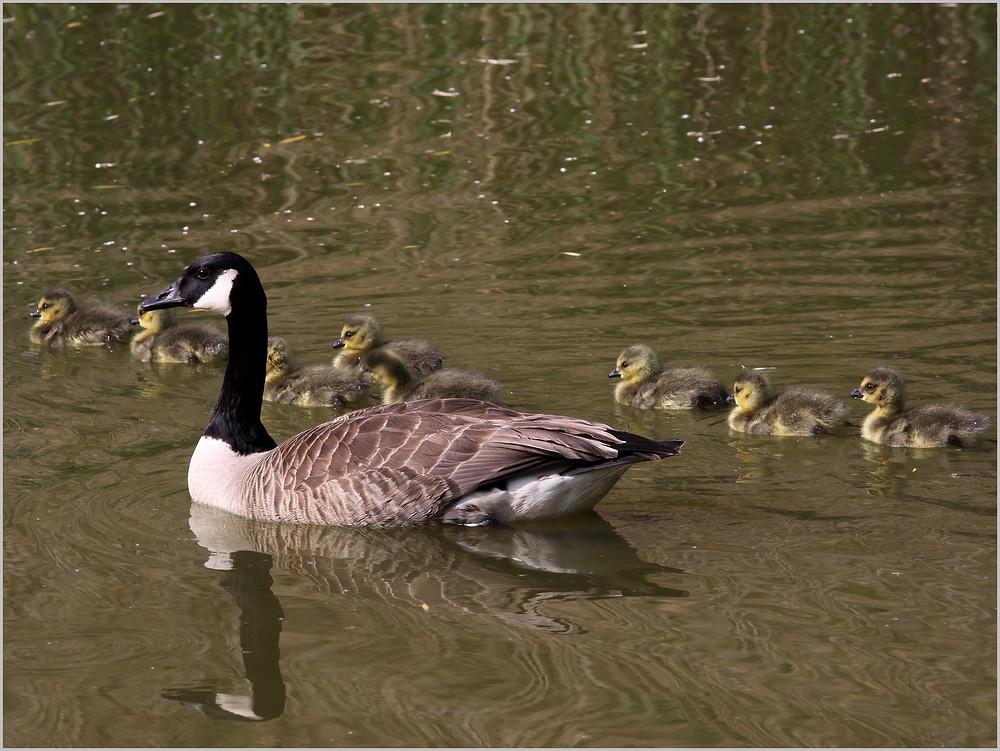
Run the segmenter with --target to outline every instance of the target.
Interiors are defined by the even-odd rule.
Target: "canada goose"
[[[678,455],[682,441],[649,439],[586,420],[542,414],[524,414],[475,400],[422,400],[359,409],[312,428],[277,445],[260,421],[267,339],[267,298],[254,267],[238,254],[223,252],[197,258],[174,283],[142,304],[144,311],[184,305],[215,311],[227,317],[231,352],[216,407],[189,465],[188,485],[192,500],[253,518],[339,525],[397,525],[431,523],[482,524],[554,517],[591,510],[632,463]]]
[[[347,406],[369,396],[369,381],[330,365],[309,365],[297,366],[294,354],[285,340],[280,337],[269,337],[268,342],[265,371],[264,399],[273,403],[306,406]]]
[[[723,385],[715,379],[709,371],[701,368],[663,368],[653,350],[645,344],[633,344],[626,348],[618,357],[615,368],[608,374],[608,378],[622,378],[615,388],[615,398],[618,403],[639,408],[681,409],[694,407],[707,408],[725,404],[728,393]]]
[[[357,372],[361,372],[359,357],[380,347],[391,346],[415,376],[426,375],[441,368],[443,363],[443,355],[427,342],[419,340],[405,340],[389,342],[385,340],[379,323],[373,315],[366,313],[354,313],[347,318],[342,328],[340,337],[331,344],[334,349],[344,349],[334,359],[335,366]]]
[[[765,373],[759,370],[746,370],[735,379],[733,393],[727,400],[736,404],[728,416],[728,424],[734,430],[760,435],[810,435],[828,432],[838,426],[846,424],[847,406],[834,396],[802,387],[793,386],[776,393]]]
[[[389,404],[418,399],[433,398],[462,398],[492,401],[501,386],[497,381],[475,373],[452,368],[441,369],[424,376],[414,376],[401,358],[392,348],[380,347],[362,357],[362,366],[383,389],[383,404]]]
[[[953,405],[926,405],[904,409],[904,385],[900,372],[886,367],[876,367],[869,371],[859,386],[850,395],[875,405],[875,409],[865,419],[862,425],[862,438],[889,446],[926,448],[950,445],[967,446],[978,440],[989,427],[990,421],[987,417]]]
[[[67,345],[94,345],[126,341],[132,332],[133,322],[132,316],[107,303],[100,303],[78,309],[72,294],[62,289],[52,289],[44,293],[29,317],[39,318],[30,331],[30,337],[33,342],[57,347]]]
[[[175,311],[171,309],[144,311],[139,308],[137,317],[131,321],[143,328],[134,336],[130,344],[130,349],[134,358],[142,362],[166,362],[195,364],[224,361],[228,356],[228,338],[212,326],[191,323],[178,325]]]

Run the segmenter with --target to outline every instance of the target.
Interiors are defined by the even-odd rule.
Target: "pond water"
[[[18,746],[996,746],[996,427],[975,449],[891,450],[848,436],[752,438],[729,431],[724,412],[639,411],[615,405],[607,373],[626,344],[649,342],[667,364],[707,366],[728,384],[745,367],[770,367],[777,384],[810,384],[846,399],[856,426],[869,408],[848,396],[871,366],[889,364],[904,373],[912,402],[956,402],[996,418],[996,6],[991,4],[795,5],[10,5],[4,7],[4,745]],[[326,362],[345,315],[370,309],[392,337],[430,338],[453,365],[500,379],[509,407],[587,417],[651,436],[684,438],[680,457],[631,469],[592,515],[509,529],[364,530],[255,523],[189,504],[186,462],[215,402],[221,370],[138,364],[125,346],[46,351],[30,344],[28,311],[53,284],[132,310],[202,252],[239,251],[257,266],[269,295],[270,331],[288,339],[302,362]],[[265,404],[262,419],[278,440],[333,416],[334,411]]]

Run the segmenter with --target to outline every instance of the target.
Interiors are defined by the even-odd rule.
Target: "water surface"
[[[977,449],[891,450],[848,436],[765,438],[730,433],[723,413],[643,412],[615,405],[607,374],[624,345],[645,340],[670,364],[707,366],[728,383],[745,367],[771,367],[778,384],[808,383],[845,398],[874,364],[902,370],[913,402],[957,402],[996,418],[996,6],[709,5],[123,6],[4,6],[4,745],[18,746],[996,746],[996,431]],[[324,362],[345,315],[371,309],[392,337],[427,337],[445,352],[447,364],[498,377],[508,406],[588,417],[648,435],[685,439],[681,457],[631,469],[593,515],[512,529],[332,530],[250,522],[189,504],[186,462],[215,402],[221,371],[134,363],[125,347],[45,352],[28,342],[29,311],[52,284],[129,308],[172,281],[192,258],[214,249],[245,253],[267,287],[271,332],[287,338],[303,362]],[[264,405],[263,421],[279,440],[334,415],[332,410]],[[868,406],[852,401],[852,421],[861,423]]]

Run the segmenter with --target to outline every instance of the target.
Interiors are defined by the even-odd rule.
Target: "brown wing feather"
[[[646,441],[643,445],[632,445],[608,427],[575,418],[521,413],[478,401],[446,399],[413,401],[356,411],[311,429],[281,444],[263,463],[259,477],[282,476],[282,487],[269,487],[257,497],[273,497],[278,518],[289,518],[295,508],[302,521],[332,524],[357,523],[410,523],[438,519],[451,503],[479,487],[517,473],[552,464],[638,461],[677,453],[673,442]],[[618,448],[627,448],[630,455],[622,458]]]

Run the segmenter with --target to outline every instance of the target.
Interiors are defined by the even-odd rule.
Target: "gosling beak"
[[[140,302],[140,311],[143,312],[187,305],[187,301],[180,295],[179,287],[180,279],[178,280],[153,297],[149,298]]]
[[[41,311],[38,307],[28,314],[29,317],[36,318],[40,318],[41,316]]]
[[[609,378],[620,378],[621,374],[618,368],[617,367],[607,374]]]
[[[860,387],[858,387],[851,391],[850,394],[851,397],[856,398],[863,399],[863,394]]]
[[[140,322],[138,317],[135,317],[130,320],[131,325],[136,326],[134,325],[139,325]]]
[[[333,342],[331,346],[336,349],[344,347],[346,343],[343,338],[339,338]]]
[[[728,394],[726,398],[726,402],[730,404],[735,404],[736,402],[735,395],[733,394]]]

